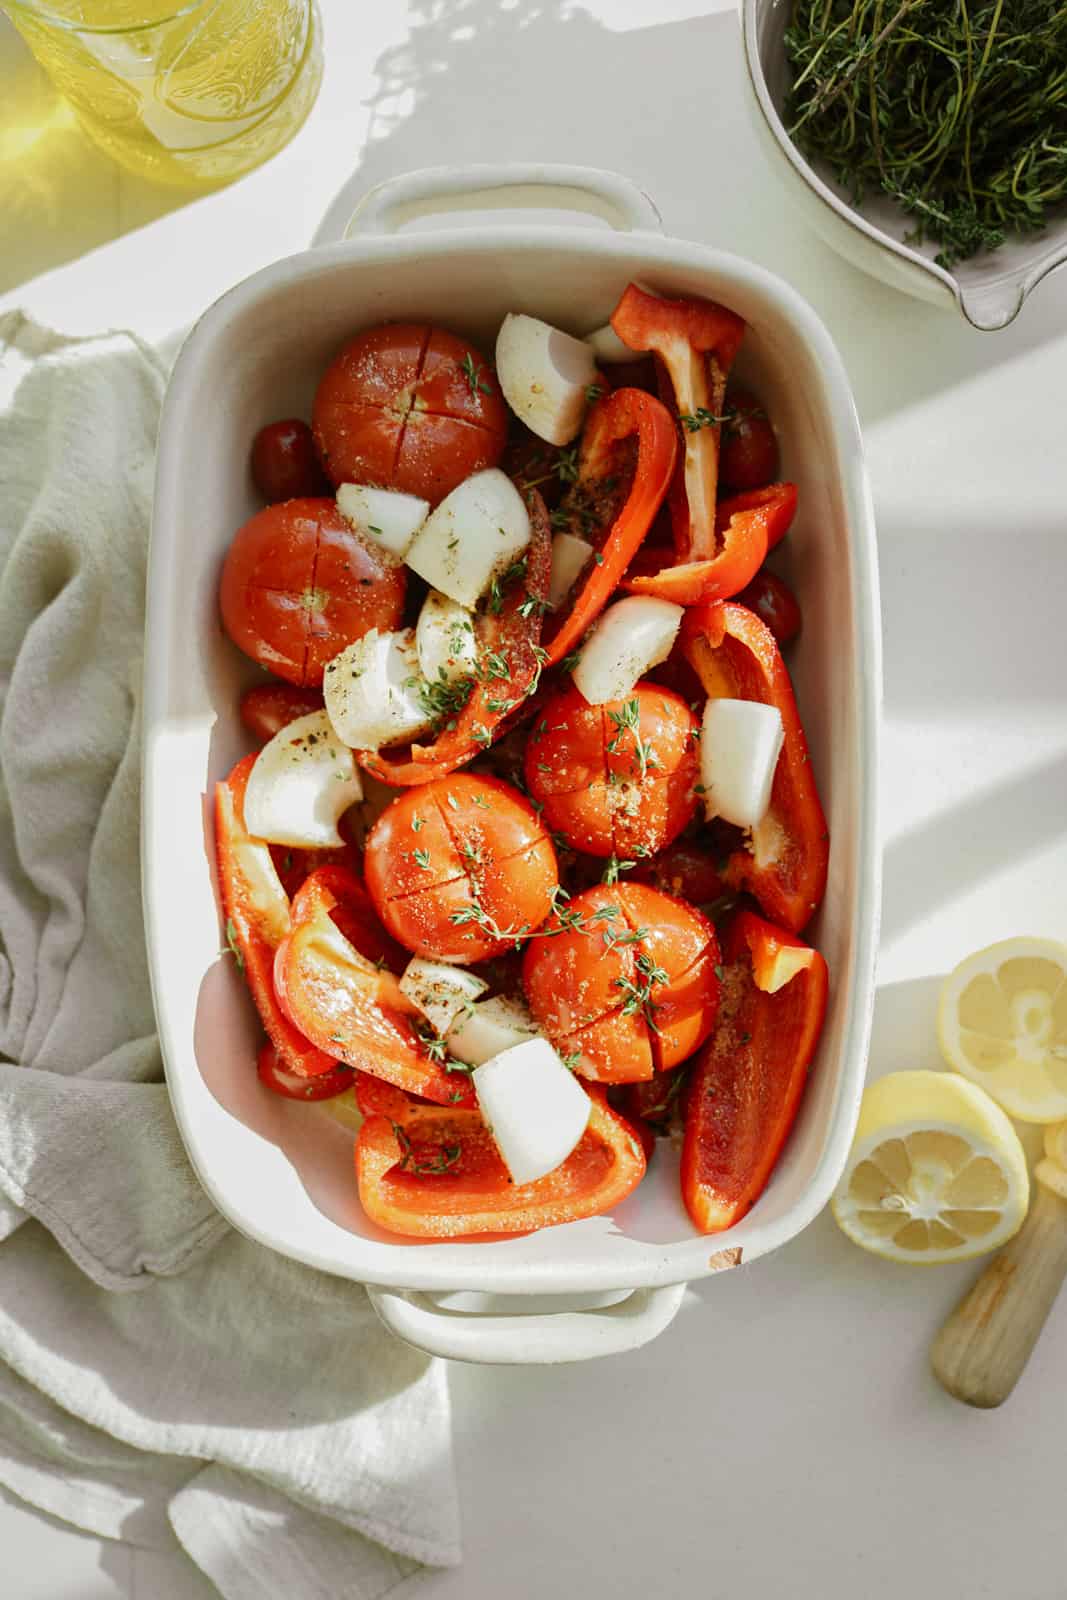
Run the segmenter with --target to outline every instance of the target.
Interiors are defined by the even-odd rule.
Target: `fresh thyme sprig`
[[[608,859],[600,882],[607,887],[618,882],[621,873],[632,870],[637,864],[637,860],[620,860],[614,852]]]
[[[476,924],[493,940],[512,941],[517,949],[524,940],[555,937],[570,931],[592,932],[600,924],[612,921],[620,915],[620,907],[606,903],[586,914],[564,904],[571,897],[562,886],[557,886],[553,895],[546,924],[534,930],[525,924],[518,927],[504,928],[488,913],[476,894],[472,896],[471,904],[451,913],[449,921],[454,925]],[[554,916],[555,926],[546,925]]]
[[[446,1041],[429,1023],[420,1021],[416,1025],[416,1032],[428,1058],[442,1067],[445,1072],[470,1075],[473,1069],[469,1064],[457,1060],[449,1054]]]
[[[527,564],[526,558],[522,557],[508,566],[503,572],[494,575],[490,582],[487,609],[495,615],[499,615],[502,609],[506,592],[513,583],[526,576]]]
[[[225,935],[228,953],[233,955],[238,972],[243,974],[245,967],[244,957],[238,941],[237,929],[231,917],[227,917],[225,928]]]
[[[704,407],[697,407],[693,413],[679,413],[678,420],[685,430],[689,432],[696,432],[706,427],[716,427],[734,419],[737,414],[736,408],[730,407],[725,407],[721,414],[716,414]]]
[[[671,1122],[682,1091],[688,1078],[688,1072],[684,1066],[665,1073],[658,1074],[660,1094],[659,1100],[651,1106],[646,1105],[642,1111],[643,1119],[662,1135],[669,1132]]]
[[[934,239],[942,248],[936,259],[945,267],[1003,243],[1009,232],[1031,232],[1045,227],[1051,209],[1067,201],[1067,7],[1050,0],[827,0],[795,0],[784,46],[795,75],[788,111],[789,130],[806,153],[825,161],[857,202],[871,189],[884,191],[915,219],[914,237]]]
[[[620,747],[625,733],[630,732],[633,736],[635,757],[639,767],[641,781],[645,780],[650,767],[657,767],[659,763],[650,742],[642,739],[640,732],[640,701],[636,698],[625,702],[619,711],[609,710],[608,715],[617,730],[605,747],[613,755]]]
[[[624,1016],[633,1015],[640,1011],[650,1031],[658,1034],[660,1030],[656,1024],[655,1013],[658,1008],[657,1002],[653,999],[653,993],[656,988],[669,982],[669,973],[657,965],[647,953],[643,951],[636,956],[636,968],[640,982],[636,983],[627,978],[616,978],[615,985],[624,995],[621,1011]]]
[[[444,724],[464,709],[473,689],[475,681],[474,677],[466,675],[458,678],[450,679],[441,667],[437,681],[427,681],[415,676],[405,680],[405,686],[416,689],[424,707],[436,726]]]
[[[416,1031],[428,1058],[444,1066],[449,1058],[445,1040],[432,1027],[428,1022],[418,1022],[416,1026]]]
[[[399,1170],[411,1172],[415,1174],[442,1174],[455,1170],[463,1151],[461,1145],[442,1146],[430,1160],[416,1159],[411,1142],[402,1126],[394,1121],[392,1125],[393,1132],[401,1151],[402,1158],[399,1164]]]
[[[490,396],[494,392],[491,385],[481,375],[484,369],[476,363],[472,354],[469,350],[460,365],[463,374],[473,397],[477,398],[479,392]]]

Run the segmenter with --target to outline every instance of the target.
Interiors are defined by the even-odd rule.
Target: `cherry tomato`
[[[650,862],[639,864],[627,881],[642,882],[696,906],[710,905],[724,893],[724,885],[716,866],[717,858],[704,842],[691,838],[679,838]]]
[[[260,511],[238,530],[225,558],[220,587],[220,606],[225,629],[235,644],[259,663],[290,683],[308,687],[321,684],[325,665],[347,645],[374,627],[389,631],[399,625],[405,597],[405,568],[390,562],[376,547],[360,538],[329,498],[295,499]]]
[[[793,592],[783,580],[765,569],[760,569],[748,586],[737,595],[737,601],[755,612],[767,626],[780,646],[790,643],[801,631],[802,619],[799,604]]]
[[[595,856],[638,860],[664,849],[683,829],[695,813],[697,798],[694,787],[698,779],[697,722],[682,698],[669,689],[644,681],[625,700],[591,707],[573,685],[556,694],[544,706],[526,747],[525,774],[528,791],[543,807],[544,820],[574,848]]]
[[[509,415],[493,370],[477,349],[450,333],[424,324],[389,324],[360,334],[343,347],[321,378],[313,405],[313,434],[324,467],[335,485],[349,480],[394,488],[437,503],[470,474],[497,464],[504,449]]]
[[[548,914],[558,882],[555,852],[535,811],[521,795],[499,780],[460,773],[404,791],[384,812],[366,838],[364,864],[367,887],[384,926],[407,949],[421,956],[460,963],[477,962],[511,948],[519,931],[538,927]]]
[[[316,1101],[334,1097],[351,1087],[355,1076],[354,1070],[336,1061],[329,1070],[309,1077],[299,1075],[283,1065],[274,1046],[267,1041],[261,1047],[257,1057],[257,1074],[261,1082],[275,1092],[288,1098]]]
[[[259,743],[266,743],[291,722],[300,717],[322,709],[324,704],[322,695],[313,689],[307,689],[291,684],[269,682],[253,686],[240,697],[239,714],[242,725]]]
[[[605,367],[609,386],[612,391],[625,387],[634,387],[655,395],[659,394],[659,389],[654,361],[651,356],[642,356],[635,353],[633,361],[613,363]]]
[[[301,419],[286,419],[268,424],[259,430],[254,438],[251,453],[251,472],[257,488],[269,504],[295,498],[322,495],[329,492],[329,487],[316,453],[311,430]]]
[[[747,391],[738,388],[727,395],[727,403],[737,414],[722,428],[720,450],[720,478],[723,486],[736,491],[760,488],[773,481],[776,476],[778,464],[778,449],[774,431],[759,401]]]
[[[712,1031],[719,999],[719,947],[713,925],[696,910],[643,884],[621,883],[599,886],[575,897],[547,923],[543,934],[529,941],[524,956],[523,978],[530,1009],[562,1055],[577,1055],[576,1071],[594,1081],[622,1083],[651,1078],[654,1072],[671,1069],[692,1054]]]

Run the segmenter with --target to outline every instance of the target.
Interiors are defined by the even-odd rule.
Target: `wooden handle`
[[[975,1407],[996,1408],[1010,1395],[1033,1350],[1067,1272],[1067,1201],[1038,1182],[1030,1211],[1019,1233],[995,1256],[941,1328],[931,1352],[933,1370],[944,1387],[957,1398]]]

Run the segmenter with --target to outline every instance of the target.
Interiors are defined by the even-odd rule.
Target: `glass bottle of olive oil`
[[[277,153],[299,129],[314,104],[322,76],[321,24],[315,0],[0,0],[43,68],[73,106],[87,134],[122,165],[159,182],[210,187],[231,180]]]

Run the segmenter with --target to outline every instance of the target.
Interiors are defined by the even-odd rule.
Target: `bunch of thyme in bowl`
[[[931,238],[941,246],[936,262],[945,267],[1003,243],[1009,232],[1032,232],[1045,226],[1051,210],[1067,200],[1067,4],[1062,0],[795,0],[784,46],[795,75],[788,108],[789,131],[805,154],[825,162],[858,206],[870,189],[883,190],[916,221],[908,242]]]

